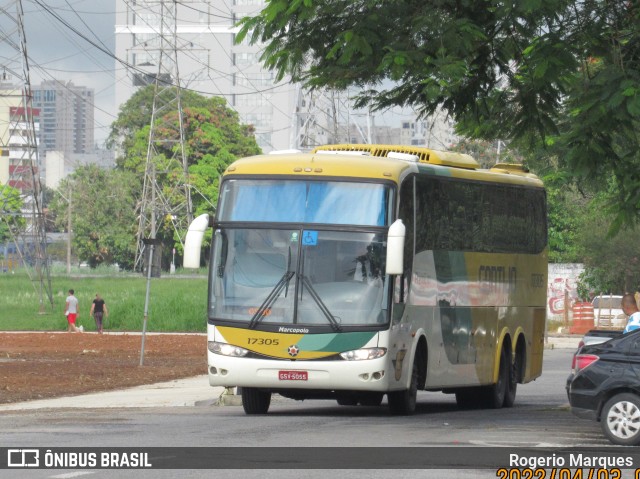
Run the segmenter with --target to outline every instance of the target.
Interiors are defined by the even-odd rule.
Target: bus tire
[[[242,389],[242,402],[243,408],[246,414],[266,414],[269,408],[271,399],[271,393],[260,390],[261,389],[244,387]]]
[[[513,361],[509,361],[510,366],[509,368],[507,385],[503,405],[503,407],[512,407],[515,403],[521,360],[520,355],[517,350],[514,356]]]
[[[418,359],[418,354],[416,354],[413,364],[409,389],[400,391],[394,391],[387,393],[388,403],[391,414],[398,415],[410,415],[414,413],[416,408],[419,370]]]
[[[511,362],[507,352],[504,347],[501,352],[500,358],[498,378],[496,383],[488,386],[483,387],[482,393],[482,400],[484,408],[494,409],[498,409],[502,407],[505,401],[505,397],[507,392],[507,387],[509,380],[509,373]]]

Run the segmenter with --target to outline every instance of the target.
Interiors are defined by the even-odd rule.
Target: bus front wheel
[[[271,399],[271,393],[262,391],[256,388],[252,388],[242,387],[242,402],[243,408],[246,414],[266,414],[269,408]]]
[[[416,408],[419,370],[418,361],[418,355],[416,354],[413,365],[409,389],[400,391],[395,391],[387,393],[389,409],[392,414],[399,415],[409,415],[414,413]]]

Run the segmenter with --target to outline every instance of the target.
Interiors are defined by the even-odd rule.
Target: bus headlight
[[[239,357],[243,357],[247,355],[249,351],[243,348],[229,344],[210,341],[208,343],[208,348],[212,353],[227,356]]]
[[[376,359],[382,357],[386,354],[386,348],[365,348],[363,349],[353,350],[340,353],[340,356],[344,359],[350,361],[367,360]]]

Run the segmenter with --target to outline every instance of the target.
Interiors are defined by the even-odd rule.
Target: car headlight
[[[367,360],[376,359],[382,357],[386,354],[386,348],[362,348],[364,349],[353,350],[340,353],[340,356],[344,359],[350,361]]]
[[[208,343],[208,348],[212,353],[227,356],[239,357],[243,357],[247,355],[249,351],[246,349],[226,343],[222,343],[210,341]]]

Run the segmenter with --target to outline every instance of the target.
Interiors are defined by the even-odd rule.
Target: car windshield
[[[210,317],[223,320],[246,322],[249,328],[265,324],[323,325],[338,330],[345,326],[375,325],[385,323],[387,316],[388,285],[384,275],[385,253],[381,233],[371,233],[306,229],[272,229],[226,228],[216,230],[214,240],[214,256],[212,266]]]

